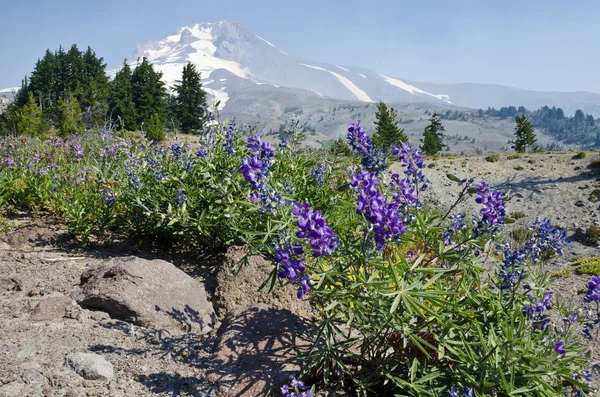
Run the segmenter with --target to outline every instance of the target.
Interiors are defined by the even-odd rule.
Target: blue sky
[[[223,0],[213,1],[195,0],[143,1],[121,0],[24,0],[18,1],[0,0],[0,55],[0,87],[18,86],[23,76],[31,71],[37,59],[42,56],[46,48],[55,49],[61,44],[68,48],[73,42],[84,48],[89,45],[112,67],[117,66],[134,51],[137,44],[153,39],[160,39],[175,32],[179,27],[199,22],[230,20],[239,22],[285,51],[317,61],[365,67],[390,76],[416,81],[443,83],[469,82],[499,84],[545,91],[590,91],[600,93],[600,0],[532,0],[512,1],[421,0],[417,1],[385,0],[360,1],[350,0]]]

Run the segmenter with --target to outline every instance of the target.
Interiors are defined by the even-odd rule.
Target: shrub
[[[597,276],[600,276],[600,258],[596,257],[594,258],[580,258],[574,261],[573,263],[576,267],[577,272],[580,274],[585,274]]]
[[[595,169],[600,168],[600,158],[595,158],[597,159],[592,160],[588,166],[588,168]]]
[[[511,154],[507,156],[508,161],[509,160],[520,159],[521,157],[521,155],[516,153],[515,154]]]
[[[573,159],[582,159],[586,157],[586,152],[582,151],[579,152],[573,156]]]
[[[500,159],[499,154],[490,154],[484,159],[489,162],[498,162]]]
[[[550,273],[550,277],[554,279],[563,279],[568,278],[572,275],[573,271],[573,269],[568,267],[566,267],[557,271]]]
[[[148,122],[145,126],[145,131],[147,139],[153,141],[162,142],[166,137],[166,132],[162,121],[157,113],[154,113]]]
[[[519,165],[520,166],[515,166],[514,169],[518,171],[524,170],[524,167]]]

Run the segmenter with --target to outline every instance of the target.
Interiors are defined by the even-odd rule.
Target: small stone
[[[33,289],[29,291],[27,296],[29,297],[40,296],[41,294],[41,290],[38,288],[33,288]]]
[[[22,291],[22,281],[17,278],[13,277],[0,277],[0,292],[13,292]]]
[[[578,207],[582,207],[585,206],[585,202],[581,200],[579,200],[575,202],[574,205]]]
[[[59,293],[58,293],[42,299],[34,309],[30,316],[30,320],[35,321],[49,321],[59,319],[63,317],[67,314],[67,308],[72,305],[73,301],[70,297],[65,296]]]
[[[110,381],[114,376],[114,372],[112,364],[104,359],[102,356],[92,353],[72,353],[67,356],[65,360],[65,366],[72,369],[79,375],[85,379],[90,380],[95,380]]]
[[[108,313],[101,311],[89,311],[89,318],[94,321],[102,321],[110,319],[110,315]]]

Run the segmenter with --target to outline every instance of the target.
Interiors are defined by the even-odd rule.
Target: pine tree
[[[376,130],[373,136],[373,141],[376,147],[380,149],[384,154],[389,155],[393,147],[409,140],[403,129],[398,128],[398,122],[396,121],[397,113],[393,108],[388,108],[386,104],[382,101],[380,101],[376,115]]]
[[[165,89],[164,84],[161,79],[163,73],[154,71],[153,67],[146,58],[143,58],[141,63],[138,64],[132,74],[132,78],[131,82],[133,99],[135,106],[137,126],[145,122],[149,122],[151,117],[156,113],[162,122],[164,119],[166,109],[165,96]]]
[[[131,131],[138,129],[137,119],[132,91],[132,72],[130,66],[124,61],[122,69],[118,71],[114,78],[109,84],[109,108],[108,113],[112,123],[116,125],[120,128],[124,128]]]
[[[443,133],[445,130],[444,126],[442,125],[440,116],[435,112],[434,112],[429,120],[430,124],[426,127],[425,127],[423,140],[421,140],[423,144],[421,147],[422,152],[428,155],[434,155],[441,151],[446,145],[443,142]]]
[[[202,89],[201,76],[194,64],[189,62],[184,66],[182,74],[182,79],[177,81],[174,87],[176,94],[176,103],[177,115],[180,123],[181,129],[183,133],[189,133],[202,129],[203,123],[202,119],[204,112],[203,106],[206,106],[206,92]]]
[[[38,136],[43,134],[43,129],[44,125],[42,117],[42,113],[36,102],[31,91],[28,95],[28,101],[22,108],[18,110],[16,117],[16,127],[19,134],[29,136]]]
[[[148,122],[144,124],[144,130],[146,134],[146,138],[153,141],[158,141],[158,142],[162,141],[166,138],[166,134],[165,130],[164,125],[158,113],[154,113],[150,118]]]
[[[530,147],[534,145],[536,141],[536,137],[533,126],[530,122],[525,115],[520,115],[515,118],[516,125],[515,130],[515,139],[514,143],[512,147],[517,153],[522,153],[526,151],[527,147]]]
[[[74,94],[70,92],[67,92],[64,98],[60,98],[58,101],[58,106],[59,116],[58,123],[59,135],[63,137],[71,135],[75,135],[83,132],[85,128],[83,122],[81,108]]]

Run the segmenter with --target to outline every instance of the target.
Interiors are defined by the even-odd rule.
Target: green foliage
[[[175,84],[174,89],[176,96],[175,101],[177,114],[182,132],[187,133],[197,132],[202,129],[203,124],[204,108],[206,105],[206,92],[202,89],[201,76],[194,64],[189,62],[183,67],[182,78]]]
[[[521,155],[519,154],[511,154],[507,156],[508,161],[509,160],[520,159],[521,157]]]
[[[130,67],[124,60],[122,68],[117,73],[109,85],[109,100],[108,107],[111,124],[120,129],[124,128],[130,131],[138,129],[136,112],[132,89],[132,72]]]
[[[166,137],[166,133],[164,125],[158,113],[154,113],[150,118],[148,122],[144,124],[146,136],[146,138],[150,140],[159,142],[163,141]]]
[[[443,133],[445,129],[441,122],[440,116],[434,111],[430,119],[430,124],[426,127],[425,127],[423,139],[421,140],[422,144],[421,148],[420,148],[423,153],[427,155],[434,155],[440,152],[445,146],[443,142]]]
[[[522,153],[534,145],[536,141],[536,137],[533,126],[530,122],[525,115],[520,115],[515,118],[516,125],[515,130],[515,139],[514,143],[512,147],[517,153]]]
[[[486,161],[491,162],[497,162],[501,159],[500,158],[499,154],[489,154],[485,159]]]
[[[388,108],[386,104],[380,100],[376,114],[376,119],[375,123],[376,127],[373,137],[373,144],[386,155],[390,155],[394,146],[398,146],[409,140],[405,133],[404,129],[400,129],[396,120],[397,112],[392,108]]]
[[[592,202],[596,202],[600,201],[600,189],[594,189],[590,194],[588,200],[588,201]]]
[[[574,261],[573,264],[576,268],[577,272],[580,274],[585,274],[597,276],[600,276],[600,257],[595,257],[593,258],[580,258]]]
[[[27,136],[41,136],[44,132],[45,125],[42,118],[42,113],[36,102],[31,91],[28,95],[28,100],[24,107],[23,107],[17,111],[16,120],[16,129],[18,133]]]
[[[337,138],[333,143],[330,149],[330,153],[337,156],[346,156],[348,157],[352,155],[352,150],[347,142],[342,138]]]
[[[518,220],[523,218],[527,215],[524,212],[520,211],[515,211],[510,214],[510,217],[516,220]]]
[[[588,166],[588,168],[593,169],[595,169],[600,168],[600,158],[595,158],[597,159],[592,160]]]
[[[523,314],[523,308],[542,298],[549,287],[549,278],[530,260],[522,265],[524,280],[511,290],[502,289],[493,267],[504,258],[496,252],[496,238],[474,230],[477,219],[466,218],[464,227],[454,228],[446,245],[443,236],[455,222],[450,213],[427,204],[422,208],[408,206],[406,216],[413,220],[399,239],[389,239],[381,251],[372,246],[373,225],[365,215],[357,213],[357,194],[349,185],[352,175],[360,172],[351,159],[337,158],[335,164],[325,151],[313,152],[300,149],[293,127],[286,146],[275,151],[266,184],[283,199],[267,209],[261,197],[251,203],[252,188],[238,171],[242,160],[252,155],[241,135],[253,133],[218,124],[214,127],[214,142],[202,142],[205,152],[200,156],[178,141],[166,146],[143,139],[133,143],[102,130],[70,141],[10,138],[3,144],[1,154],[15,159],[14,163],[0,162],[0,207],[6,210],[40,208],[65,221],[70,232],[85,242],[92,239],[109,240],[113,235],[129,236],[138,241],[150,241],[182,248],[220,250],[232,244],[246,244],[270,258],[281,243],[304,244],[304,263],[312,281],[309,298],[315,310],[317,332],[311,336],[315,348],[305,354],[306,372],[328,384],[336,383],[350,394],[422,397],[448,396],[451,385],[470,387],[477,397],[510,396],[536,397],[565,395],[575,383],[571,376],[590,364],[577,338],[571,332],[561,333],[556,325],[543,328]],[[321,211],[340,241],[334,254],[312,257],[310,246],[296,234],[298,222],[285,201],[311,204],[312,209]],[[381,173],[382,184],[374,186],[389,203],[395,193],[386,174]],[[278,288],[280,264],[274,264],[268,285]],[[559,356],[552,347],[557,338],[565,342],[567,353]],[[463,186],[456,203],[457,207],[474,192]],[[563,318],[562,306],[556,305],[556,318]],[[147,124],[162,121],[155,112]],[[73,150],[74,143],[81,145],[83,154]],[[31,162],[32,155],[39,154],[39,162]],[[322,179],[313,172],[319,165]],[[461,179],[453,175],[451,180],[461,183]]]
[[[85,129],[84,126],[80,106],[75,96],[71,92],[67,92],[64,98],[59,98],[58,103],[58,127],[60,136],[65,137],[82,133]]]
[[[153,67],[146,58],[143,58],[133,71],[131,81],[133,100],[135,105],[136,119],[136,126],[142,126],[144,122],[148,122],[155,113],[162,120],[164,120],[166,109],[165,95],[166,91],[162,79],[162,73],[155,71]],[[149,129],[145,125],[144,130]]]
[[[600,226],[599,226],[595,224],[591,224],[586,230],[583,236],[583,242],[589,245],[596,246],[600,241]]]
[[[582,159],[586,157],[586,152],[582,151],[578,152],[575,156],[574,154],[573,159]]]

